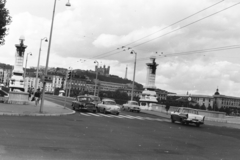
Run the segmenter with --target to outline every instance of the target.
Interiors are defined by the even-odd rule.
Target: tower
[[[15,59],[15,63],[14,68],[12,72],[12,75],[9,86],[11,91],[17,90],[24,91],[24,82],[23,75],[24,73],[23,68],[24,54],[25,50],[27,47],[28,46],[24,45],[24,36],[21,36],[20,39],[20,44],[16,44],[15,46],[16,48]]]
[[[151,90],[156,88],[155,86],[156,70],[158,65],[155,61],[156,57],[150,57],[150,59],[152,62],[153,63],[149,63],[145,64],[147,65],[147,74],[145,87],[146,89],[150,89]]]
[[[128,66],[126,66],[125,77],[124,79],[127,79],[127,76]]]
[[[147,63],[147,70],[146,83],[144,87],[145,89],[142,93],[142,94],[139,101],[140,101],[140,108],[144,110],[151,110],[153,105],[154,103],[155,105],[158,101],[157,100],[157,95],[155,89],[156,89],[155,85],[156,71],[158,65],[155,61],[156,58],[154,57],[150,57],[151,63]]]

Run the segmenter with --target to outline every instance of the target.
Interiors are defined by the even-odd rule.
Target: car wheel
[[[72,108],[72,110],[76,110],[74,105]]]
[[[195,126],[200,127],[200,124],[198,123],[195,124],[197,125]]]
[[[106,114],[106,110],[104,109],[103,108],[103,113]]]
[[[116,115],[119,115],[119,112],[117,112]]]
[[[171,118],[171,122],[174,123],[175,121],[172,116]]]
[[[186,125],[189,125],[189,122],[186,122]]]

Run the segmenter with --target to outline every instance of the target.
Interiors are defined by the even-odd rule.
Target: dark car
[[[90,111],[96,113],[97,109],[96,108],[96,103],[92,97],[90,96],[78,96],[75,101],[72,102],[72,109],[75,110],[81,111],[82,110]]]

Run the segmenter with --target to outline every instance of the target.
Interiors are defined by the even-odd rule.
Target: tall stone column
[[[156,74],[156,70],[158,65],[155,61],[156,58],[155,57],[151,57],[150,60],[153,62],[145,64],[147,65],[147,70],[146,83],[144,87],[145,89],[142,93],[141,97],[139,101],[140,101],[140,108],[144,110],[152,110],[154,103],[155,105],[158,101],[157,102],[157,97],[155,89],[156,89],[155,84]]]
[[[24,81],[23,77],[24,73],[23,69],[24,55],[25,50],[27,47],[28,46],[24,45],[24,40],[25,40],[23,36],[21,36],[20,39],[20,44],[16,44],[15,47],[16,47],[15,60],[14,69],[13,69],[11,78],[9,86],[10,87],[10,91],[18,90],[23,92],[24,90]]]

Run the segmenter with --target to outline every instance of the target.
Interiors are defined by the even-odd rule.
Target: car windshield
[[[104,101],[103,104],[110,105],[114,105],[117,104],[113,101]]]
[[[197,114],[199,113],[195,110],[189,109],[185,109],[184,108],[183,113],[188,113]]]
[[[88,97],[78,97],[78,101],[88,101]]]
[[[129,102],[129,104],[134,105],[138,105],[138,103],[136,102]]]

